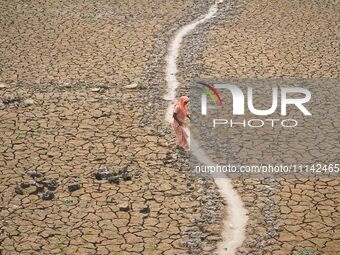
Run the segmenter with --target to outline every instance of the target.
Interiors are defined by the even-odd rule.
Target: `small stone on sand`
[[[92,88],[91,91],[94,92],[98,92],[102,89],[100,88]]]
[[[78,183],[73,183],[69,185],[68,184],[68,188],[69,192],[72,192],[77,190],[80,189],[80,184]]]
[[[7,84],[0,82],[0,89],[4,89],[9,87]]]
[[[138,84],[137,83],[134,83],[124,86],[124,88],[129,89],[134,89],[138,87]]]
[[[30,187],[30,183],[26,182],[22,181],[24,182],[21,182],[20,187],[23,189]]]
[[[130,206],[129,202],[124,202],[119,205],[119,210],[122,211],[126,212],[130,210]]]
[[[42,197],[43,200],[52,200],[54,197],[54,193],[51,191],[45,191],[47,192],[43,194]]]
[[[25,106],[29,106],[34,104],[35,102],[35,101],[31,99],[27,99],[23,102]]]
[[[109,178],[107,179],[110,183],[115,184],[119,184],[119,177],[113,176],[109,176],[111,177],[107,177]]]
[[[25,194],[24,193],[23,191],[20,187],[16,187],[15,189],[15,193],[21,195]]]

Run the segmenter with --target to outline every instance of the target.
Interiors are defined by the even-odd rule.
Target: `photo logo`
[[[339,178],[339,148],[338,144],[339,120],[338,108],[339,100],[340,79],[334,78],[268,77],[270,78],[258,77],[210,77],[206,76],[198,78],[190,83],[189,91],[190,103],[190,140],[191,144],[190,161],[191,175],[200,177],[211,176],[218,178],[261,178],[265,177],[274,178],[307,178],[311,177],[324,178]]]
[[[214,86],[207,83],[201,82],[196,82],[199,84],[203,86],[203,90],[205,97],[205,104],[206,102],[206,96],[209,95],[209,96],[213,102],[216,107],[218,107],[217,102],[217,100],[219,104],[222,109],[222,102],[221,97],[217,91]]]
[[[220,95],[217,91],[217,89],[225,89],[232,93],[231,94],[233,99],[232,107],[233,111],[233,115],[245,115],[245,97],[242,90],[236,85],[226,84],[219,84],[211,85],[201,82],[197,82],[205,87],[201,96],[201,114],[206,116],[207,112],[207,94],[212,100],[216,107],[217,105],[217,100],[222,108],[222,100]],[[281,106],[281,110],[280,114],[283,116],[287,115],[287,105],[295,105],[303,114],[307,116],[312,115],[306,108],[303,104],[308,102],[311,98],[311,94],[310,91],[304,88],[298,87],[294,88],[291,87],[287,88],[281,88],[280,91]],[[278,106],[278,95],[279,90],[276,86],[272,88],[272,98],[267,100],[269,104],[271,102],[272,104],[270,108],[265,110],[260,110],[255,108],[253,102],[253,88],[248,86],[247,91],[247,104],[249,111],[255,115],[262,116],[266,116],[274,113]],[[287,94],[294,94],[301,94],[305,95],[301,98],[289,98]]]

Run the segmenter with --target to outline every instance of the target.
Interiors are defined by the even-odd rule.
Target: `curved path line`
[[[217,251],[218,255],[231,255],[235,254],[237,248],[241,246],[245,238],[245,229],[248,217],[247,216],[247,212],[237,191],[233,189],[231,181],[226,178],[218,178],[214,177],[214,180],[219,189],[220,194],[227,203],[227,214],[223,223],[224,225],[222,236],[222,241],[218,244]],[[165,116],[166,121],[171,122],[172,118],[173,101],[175,100],[176,94],[176,90],[179,85],[176,76],[178,71],[177,66],[177,60],[183,39],[186,35],[194,30],[196,26],[214,17],[218,10],[218,4],[223,2],[225,0],[217,0],[210,8],[207,14],[196,20],[180,28],[176,33],[174,38],[168,47],[168,53],[166,59],[166,70],[167,92],[164,96],[165,99],[170,101]],[[191,144],[190,148],[192,154],[202,163],[206,165],[214,165],[214,164],[200,147],[193,137],[190,138]]]
[[[245,228],[248,220],[247,213],[240,196],[237,192],[233,187],[231,182],[228,178],[219,176],[221,177],[214,177],[214,181],[219,189],[220,194],[227,204],[227,214],[224,219],[223,224],[222,241],[218,243],[217,250],[218,255],[231,255],[235,254],[237,248],[241,246],[245,238]],[[192,153],[198,161],[205,165],[215,165],[206,154],[200,147],[197,141],[191,137],[191,143],[190,148]]]
[[[180,47],[185,36],[196,28],[196,26],[210,19],[215,15],[218,10],[218,4],[223,2],[225,0],[217,0],[214,5],[211,6],[207,14],[201,18],[181,27],[176,33],[168,48],[168,53],[166,57],[166,72],[167,92],[164,96],[164,99],[170,101],[167,111],[166,116],[166,120],[170,122],[171,121],[172,103],[176,96],[176,90],[179,85],[177,80],[176,75],[178,71],[177,66],[177,60],[179,53]]]

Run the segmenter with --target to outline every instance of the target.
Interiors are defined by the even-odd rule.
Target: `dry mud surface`
[[[0,18],[0,175],[0,254],[212,254],[220,237],[224,212],[223,203],[212,180],[199,180],[188,176],[188,159],[174,148],[174,138],[163,119],[167,103],[161,99],[165,89],[164,72],[164,58],[168,42],[178,28],[205,13],[213,1],[103,1],[1,1]],[[338,78],[339,63],[335,56],[339,54],[339,39],[335,27],[340,13],[335,1],[225,1],[233,8],[222,6],[216,18],[199,27],[192,36],[186,37],[181,55],[179,80],[183,83],[195,77],[329,77]],[[287,254],[299,247],[308,247],[323,254],[336,254],[339,240],[339,180],[294,180],[248,179],[233,181],[249,212],[247,239],[237,254]],[[93,174],[100,169],[106,169],[112,176],[98,181]],[[187,88],[183,85],[178,94],[187,93]],[[49,197],[48,189],[52,190],[54,198]]]
[[[163,60],[167,44],[174,31],[206,11],[210,2],[170,1],[57,1],[2,1],[1,15],[0,76],[1,83],[0,128],[0,169],[1,175],[0,254],[173,254],[203,253],[202,246],[208,255],[220,238],[220,221],[223,216],[223,206],[212,180],[190,179],[187,175],[187,164],[174,148],[174,140],[169,128],[163,122],[163,110],[167,106],[161,99],[164,88],[159,82],[162,78]],[[93,174],[100,169],[105,169],[112,176],[98,181]],[[42,200],[52,198],[47,189],[51,189],[55,197],[51,200]]]
[[[235,4],[234,15],[220,25],[214,26],[207,32],[204,48],[193,61],[188,62],[184,57],[181,64],[186,67],[186,73],[197,72],[199,78],[223,78],[227,77],[242,78],[292,77],[311,78],[339,78],[340,67],[339,62],[339,35],[338,24],[340,7],[338,1],[268,1],[264,0],[248,1],[239,0]],[[339,179],[269,179],[257,179],[233,180],[234,185],[240,194],[249,213],[249,220],[247,230],[247,239],[237,254],[289,254],[304,247],[320,254],[337,254],[339,250],[339,222],[340,218]],[[340,122],[336,120],[327,126],[329,134],[313,135],[313,140],[307,137],[311,135],[306,132],[306,139],[310,139],[311,146],[302,151],[290,144],[290,140],[279,140],[268,142],[276,144],[274,151],[270,151],[267,141],[257,140],[261,133],[251,132],[251,136],[241,136],[245,133],[233,132],[230,128],[233,150],[238,152],[234,159],[245,164],[250,163],[255,159],[276,159],[275,151],[283,148],[286,143],[293,146],[292,152],[281,150],[287,162],[299,160],[312,161],[314,154],[323,154],[332,148],[333,155],[329,159],[338,163],[340,152],[338,135]],[[336,100],[332,102],[332,111],[337,115]],[[188,81],[193,78],[183,73],[183,79]],[[297,133],[295,138],[301,138],[303,134]],[[328,90],[329,98],[333,97],[332,92]],[[320,125],[320,134],[325,126]],[[190,53],[190,46],[186,47]],[[328,100],[327,97],[319,100]],[[324,158],[331,156],[325,154]]]

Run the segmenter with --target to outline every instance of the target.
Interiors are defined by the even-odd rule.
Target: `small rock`
[[[140,211],[138,212],[145,214],[150,213],[150,208],[148,207],[147,207],[140,209]]]
[[[68,191],[71,192],[75,191],[79,189],[80,189],[80,184],[78,183],[71,183],[73,184],[69,184],[68,187]]]
[[[120,174],[125,173],[129,172],[128,171],[128,167],[126,166],[124,166],[123,169],[119,170],[119,172]]]
[[[96,179],[99,180],[107,179],[109,177],[113,175],[112,173],[106,170],[100,169],[98,170],[93,174]]]
[[[25,101],[23,102],[25,106],[30,106],[34,104],[36,102],[34,100],[30,99],[25,99],[27,100],[23,100]]]
[[[35,184],[36,188],[36,193],[39,193],[44,192],[44,185],[39,183],[38,183]]]
[[[25,194],[24,193],[23,191],[20,187],[16,187],[15,189],[15,193],[21,195]]]
[[[7,84],[0,82],[0,89],[4,89],[9,87]]]
[[[109,182],[113,184],[119,184],[119,177],[114,176],[110,176],[108,179]]]
[[[138,84],[137,83],[134,83],[124,86],[124,88],[129,89],[134,89],[138,87]]]
[[[35,171],[33,172],[31,172],[30,175],[31,178],[41,178],[42,176],[43,175]]]
[[[130,210],[130,206],[129,202],[123,202],[123,203],[119,205],[119,210],[122,211],[126,212]]]
[[[42,199],[45,200],[52,200],[54,197],[54,193],[51,191],[47,191],[42,195]]]
[[[5,95],[2,100],[4,102],[2,103],[8,105],[11,104],[18,104],[20,102],[21,98],[16,94],[11,94],[9,95]]]
[[[29,187],[30,187],[30,183],[26,182],[25,183],[24,181],[20,183],[20,187],[23,189],[25,189]]]
[[[92,88],[91,91],[94,92],[98,92],[102,89],[100,88]]]
[[[47,188],[49,189],[47,190],[53,191],[58,187],[58,183],[57,180],[52,180],[48,181],[44,183]]]
[[[73,86],[69,83],[65,83],[61,86],[64,88],[70,88]]]
[[[42,184],[43,186],[45,182],[45,178],[43,177],[38,177],[34,178],[35,183]]]
[[[93,174],[94,176],[97,180],[102,180],[103,178],[103,176],[101,172],[97,171]]]
[[[127,175],[129,174],[124,173],[122,176],[123,180],[127,181],[131,180],[131,176]]]

